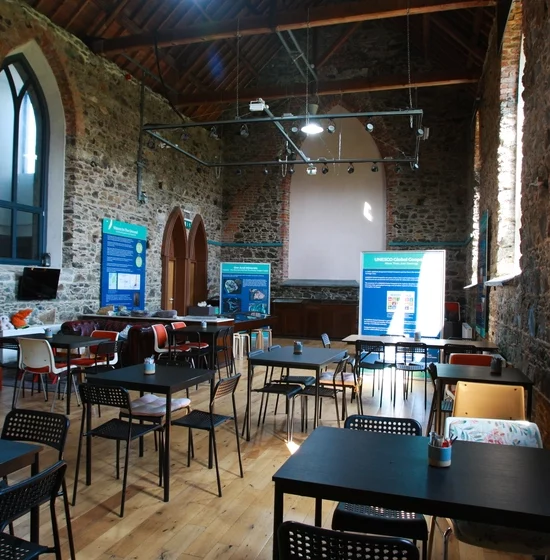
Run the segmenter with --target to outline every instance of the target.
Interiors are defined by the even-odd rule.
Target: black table
[[[164,501],[169,502],[170,476],[171,402],[173,394],[203,382],[210,381],[212,390],[215,371],[172,365],[164,365],[156,364],[155,374],[144,374],[144,364],[140,364],[88,376],[87,383],[95,384],[117,386],[136,391],[157,393],[166,395],[167,400],[165,422],[165,440],[164,479]],[[90,484],[89,475],[87,471],[86,484]],[[87,457],[91,453],[87,444]],[[90,417],[87,422],[92,422]]]
[[[497,375],[491,374],[489,366],[476,366],[457,364],[441,364],[437,363],[437,380],[439,395],[445,395],[445,385],[454,385],[459,381],[471,382],[490,383],[505,385],[515,385],[523,387],[527,393],[527,418],[530,419],[532,412],[532,397],[533,381],[530,379],[518,369],[509,367],[503,367],[501,375]],[[437,430],[441,431],[441,419],[440,402],[438,402],[436,414],[437,424]]]
[[[260,366],[289,368],[309,370],[315,371],[317,381],[316,386],[315,403],[314,430],[317,426],[319,409],[319,377],[324,366],[340,360],[348,353],[344,350],[340,350],[328,348],[321,348],[303,347],[302,354],[294,354],[293,346],[285,346],[269,352],[265,352],[257,356],[249,357],[248,366],[247,407],[248,412],[246,419],[246,439],[250,442],[251,416],[251,398],[253,378],[253,366]]]
[[[478,340],[460,339],[462,340],[423,337],[419,342],[426,345],[429,348],[442,350],[446,344],[450,344],[458,346],[473,346],[482,351],[498,351],[498,345],[490,341],[484,339]],[[350,344],[354,344],[358,341],[367,342],[380,342],[385,346],[394,346],[398,344],[416,342],[413,338],[408,337],[384,335],[379,336],[371,335],[349,335],[342,341]]]
[[[273,558],[278,559],[276,534],[283,519],[284,493],[316,498],[315,525],[321,525],[323,499],[375,506],[519,528],[550,532],[550,451],[536,448],[496,445],[457,441],[453,446],[452,463],[449,468],[428,467],[427,456],[428,438],[374,433],[325,427],[320,427],[311,434],[294,455],[290,457],[274,475],[274,517]]]
[[[0,439],[0,477],[4,477],[18,470],[30,465],[31,467],[31,477],[39,473],[39,454],[43,447],[39,445]],[[30,540],[35,543],[39,543],[39,529],[40,525],[39,516],[39,507],[31,508],[30,517]]]

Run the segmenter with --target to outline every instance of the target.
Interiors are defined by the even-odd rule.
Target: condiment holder
[[[45,328],[45,338],[47,339],[51,339],[53,337],[52,330],[51,328]]]
[[[302,352],[303,346],[301,341],[294,341],[294,349],[293,353],[296,354],[302,354]]]
[[[154,359],[153,357],[149,357],[144,359],[144,373],[147,374],[154,374],[155,372],[155,364]]]
[[[428,462],[430,466],[439,467],[448,467],[451,465],[452,451],[452,444],[454,440],[437,435],[435,432],[431,432],[428,447]]]
[[[202,321],[201,324],[201,328],[205,329],[206,327],[207,329],[207,323],[206,321]]]

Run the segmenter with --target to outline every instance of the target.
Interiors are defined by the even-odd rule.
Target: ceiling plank
[[[438,16],[433,15],[432,20],[433,24],[440,28],[445,34],[455,40],[459,44],[466,49],[467,52],[479,62],[483,63],[485,56],[485,50],[478,47],[472,44],[470,38],[466,37],[455,29],[448,23]]]
[[[246,36],[273,33],[283,31],[350,23],[404,16],[430,13],[461,9],[484,8],[495,6],[497,0],[460,0],[456,1],[430,0],[393,0],[390,7],[390,0],[371,0],[371,2],[353,2],[335,5],[324,5],[306,10],[302,9],[277,13],[275,18],[268,16],[254,16],[241,19],[239,23],[240,36]],[[231,38],[235,38],[237,34],[237,20],[233,20],[198,25],[169,30],[156,34],[156,39],[159,47],[166,47]],[[155,33],[142,33],[140,34],[108,39],[95,39],[90,42],[90,48],[96,53],[112,53],[149,47],[155,43]]]
[[[317,70],[323,66],[329,59],[332,56],[347,42],[353,33],[360,27],[362,22],[357,22],[351,26],[343,33],[320,59],[316,64],[316,68]]]
[[[414,88],[476,83],[479,78],[479,72],[460,72],[451,70],[426,74],[418,79],[412,79],[410,83],[407,76],[397,76],[379,77],[371,80],[363,78],[325,82],[318,82],[318,88],[315,93],[320,96],[395,90],[406,89],[410,87]],[[287,87],[257,88],[239,91],[239,101],[249,101],[260,97],[266,100],[305,96],[304,83],[299,83]],[[209,92],[211,91],[192,95],[182,95],[175,98],[176,105],[181,106],[220,104],[224,103],[228,104],[236,101],[235,91],[225,91]]]
[[[118,16],[125,7],[128,4],[129,0],[120,0],[118,3],[111,11],[104,20],[103,22],[98,22],[98,25],[91,31],[90,35],[94,36],[101,35]]]

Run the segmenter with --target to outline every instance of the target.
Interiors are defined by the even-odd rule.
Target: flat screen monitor
[[[25,267],[19,282],[18,297],[19,300],[47,300],[56,299],[60,273],[60,269],[33,267]]]

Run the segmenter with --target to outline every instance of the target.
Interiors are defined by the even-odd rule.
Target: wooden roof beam
[[[462,73],[454,71],[443,71],[430,73],[413,80],[409,84],[407,76],[391,76],[369,80],[362,78],[325,82],[319,82],[315,93],[320,96],[383,91],[425,87],[477,83],[480,73]],[[239,101],[249,101],[260,97],[265,100],[282,99],[294,97],[305,97],[304,83],[299,83],[286,87],[258,88],[244,89],[239,92]],[[178,96],[174,101],[177,106],[208,105],[215,104],[236,103],[235,91],[225,91],[213,92],[209,91],[201,94],[185,95]]]
[[[240,36],[246,36],[273,33],[283,31],[350,23],[406,16],[407,12],[411,15],[415,15],[461,9],[484,8],[495,6],[497,0],[408,0],[372,0],[368,2],[353,2],[335,5],[325,5],[314,8],[277,12],[276,17],[266,16],[254,16],[240,19],[239,24]],[[156,40],[159,47],[168,47],[222,39],[235,38],[237,34],[237,19],[197,25],[169,30],[157,33],[144,33],[109,39],[95,39],[90,41],[90,48],[96,53],[118,53],[123,51],[147,48],[153,46]]]

